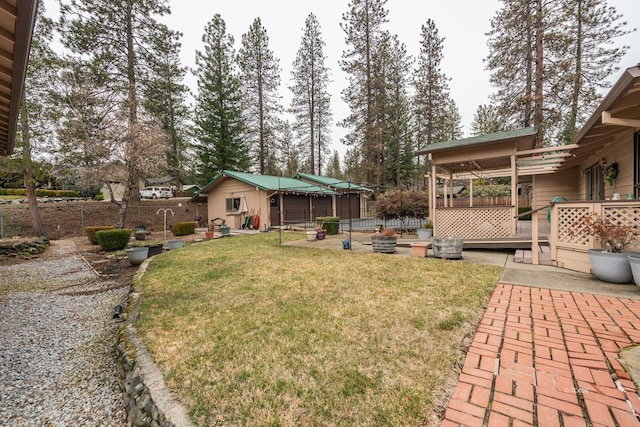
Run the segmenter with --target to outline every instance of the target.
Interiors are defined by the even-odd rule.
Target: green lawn
[[[167,383],[189,410],[192,420],[199,425],[419,425],[433,420],[434,413],[442,402],[463,358],[459,345],[482,313],[482,308],[499,277],[500,268],[453,261],[279,246],[276,232],[208,241],[155,257],[143,279],[141,314],[137,329],[165,376]],[[303,234],[283,234],[286,240],[303,239]]]

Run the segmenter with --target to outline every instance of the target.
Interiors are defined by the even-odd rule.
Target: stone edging
[[[10,240],[0,241],[0,259],[5,258],[17,258],[28,259],[43,252],[49,245],[49,240],[45,237],[39,237],[41,238],[36,238],[26,241],[17,241]]]
[[[136,290],[152,258],[149,258],[143,262],[134,278],[127,309],[128,314],[119,334],[116,350],[118,366],[118,381],[123,391],[125,407],[127,412],[129,425],[138,426],[164,426],[189,427],[193,426],[184,407],[174,399],[165,384],[163,376],[145,347],[140,340],[134,325],[139,313],[140,301],[140,294]]]

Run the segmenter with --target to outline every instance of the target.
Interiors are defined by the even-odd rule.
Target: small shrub
[[[195,222],[179,222],[174,224],[171,228],[173,235],[178,236],[193,234],[195,231]]]
[[[96,193],[93,199],[97,201],[102,201],[104,200],[104,196],[102,192],[97,192],[99,193]]]
[[[126,248],[131,236],[132,230],[130,229],[109,229],[105,230],[101,230],[96,232],[96,237],[101,248],[106,251],[111,251],[120,250]]]
[[[328,235],[335,235],[339,233],[340,217],[332,217],[328,216],[326,217],[317,217],[316,220],[319,229],[320,228],[325,229]]]
[[[380,233],[384,236],[395,236],[395,230],[391,228],[386,228]]]
[[[88,238],[90,242],[90,243],[95,245],[99,244],[96,236],[96,232],[101,230],[105,230],[114,229],[114,227],[112,226],[88,226],[90,227],[85,227],[85,233]]]
[[[434,227],[432,221],[431,222],[430,220],[423,223],[421,228],[424,229],[433,229]]]

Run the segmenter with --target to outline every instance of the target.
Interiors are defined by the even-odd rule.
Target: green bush
[[[193,234],[195,231],[195,222],[176,222],[171,228],[173,235],[178,236]]]
[[[522,207],[518,207],[518,215],[531,210],[531,207],[529,206],[520,206]],[[520,220],[531,220],[531,214],[530,214],[517,218]]]
[[[106,251],[111,251],[120,250],[126,248],[130,239],[132,231],[131,229],[109,229],[105,230],[101,230],[96,232],[96,237],[101,248]]]
[[[114,227],[112,226],[88,226],[90,227],[85,227],[85,233],[91,243],[95,245],[99,244],[97,239],[96,234],[97,231],[114,229]]]
[[[56,190],[36,189],[36,197],[80,197],[80,193],[78,191],[70,190]],[[2,188],[0,191],[0,195],[11,195],[26,196],[26,188]]]
[[[93,199],[97,201],[102,201],[104,200],[104,196],[102,192],[97,192],[93,198]]]
[[[317,217],[316,220],[318,228],[322,228],[326,230],[328,235],[334,235],[339,233],[339,229],[340,219],[339,217],[332,217],[326,216],[328,217]]]

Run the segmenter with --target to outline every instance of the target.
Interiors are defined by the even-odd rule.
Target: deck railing
[[[621,200],[619,201],[560,202],[553,205],[551,213],[551,231],[550,242],[552,259],[556,262],[558,266],[579,271],[590,272],[590,265],[587,253],[588,249],[600,247],[600,243],[596,237],[580,235],[579,221],[585,216],[594,212],[609,221],[622,225],[640,226],[640,200]]]
[[[443,236],[452,236],[471,239],[487,239],[506,238],[515,236],[516,232],[516,227],[515,208],[511,206],[496,206],[492,207],[465,207],[439,208],[435,210],[436,219],[434,222],[435,228],[434,233]]]

